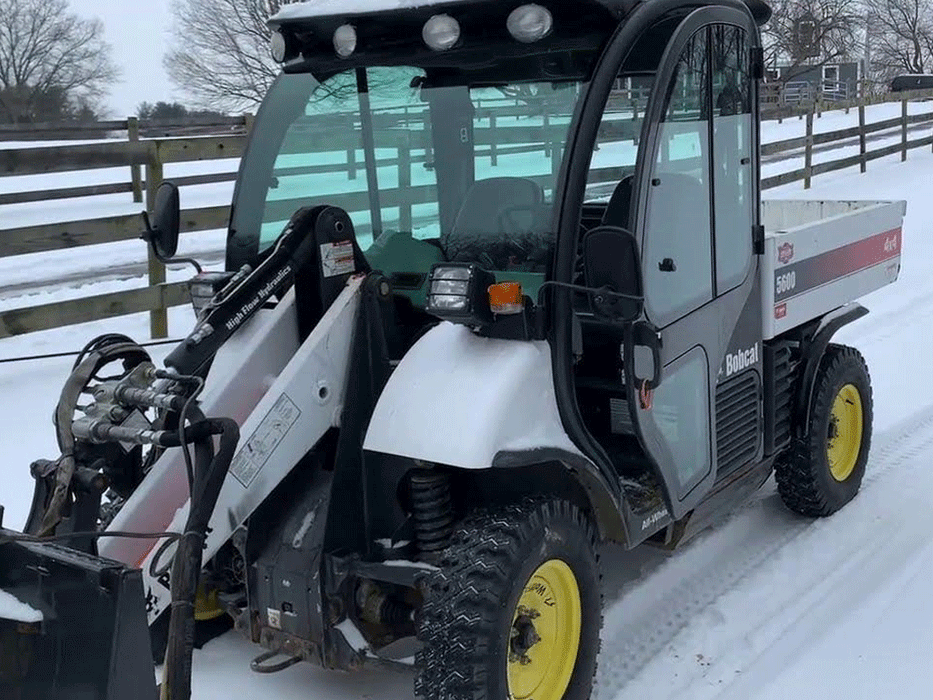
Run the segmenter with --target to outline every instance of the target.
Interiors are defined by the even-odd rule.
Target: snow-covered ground
[[[832,518],[815,522],[786,512],[770,481],[751,503],[670,558],[646,548],[628,552],[605,547],[605,618],[596,697],[600,700],[772,700],[809,697],[833,700],[892,697],[917,700],[933,698],[933,624],[933,506],[933,366],[933,335],[928,331],[933,315],[933,205],[928,185],[933,169],[933,153],[913,150],[906,165],[895,156],[870,164],[866,176],[852,171],[815,178],[813,189],[804,191],[799,183],[766,193],[769,198],[908,200],[901,280],[861,301],[872,311],[837,337],[863,351],[872,372],[875,401],[875,438],[863,491],[853,503]],[[325,672],[303,664],[271,676],[251,674],[247,664],[259,651],[231,632],[195,654],[195,700],[221,700],[250,695],[283,699],[411,698],[411,674],[371,670],[351,675]],[[0,496],[9,526],[21,527],[33,491],[27,467],[33,459],[57,455],[50,416],[72,358],[0,364]],[[0,359],[76,348],[100,332],[117,330],[144,339],[148,317],[143,314],[0,341]],[[0,288],[9,271],[23,269],[41,279],[53,276],[54,256],[30,256],[29,265],[0,268]],[[191,323],[191,313],[182,307],[171,312],[170,333],[181,334]],[[51,291],[15,305],[44,301]],[[97,215],[75,205],[81,217]]]

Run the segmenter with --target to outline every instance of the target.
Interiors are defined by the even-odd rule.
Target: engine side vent
[[[764,353],[765,367],[765,427],[766,453],[772,454],[785,448],[791,441],[793,428],[792,419],[792,404],[795,385],[796,368],[790,344],[784,343],[773,345],[766,344]]]
[[[717,387],[716,404],[716,427],[718,458],[717,476],[721,478],[746,464],[757,456],[761,437],[761,417],[760,384],[758,372],[746,371],[732,379],[722,383]]]

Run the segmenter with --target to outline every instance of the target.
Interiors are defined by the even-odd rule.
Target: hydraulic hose
[[[161,700],[189,700],[191,695],[192,660],[194,645],[194,607],[208,525],[239,441],[239,429],[236,422],[226,417],[199,421],[196,426],[206,426],[210,435],[219,435],[219,447],[216,454],[206,466],[207,448],[213,438],[208,437],[195,443],[196,447],[195,472],[188,517],[173,560],[171,579],[172,603],[161,695]]]

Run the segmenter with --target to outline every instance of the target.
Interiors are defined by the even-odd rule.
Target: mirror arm
[[[164,265],[170,264],[187,263],[192,265],[195,269],[197,274],[201,274],[203,270],[199,263],[195,259],[186,257],[180,257],[166,258],[160,255],[155,245],[153,245],[153,236],[154,230],[151,225],[151,221],[147,211],[143,211],[142,215],[145,226],[145,231],[141,234],[140,238],[147,242],[154,257]]]
[[[620,293],[610,290],[608,287],[594,288],[578,285],[554,281],[546,281],[539,287],[536,305],[541,307],[543,299],[542,294],[546,287],[554,287],[563,288],[583,294],[603,293],[612,297],[632,301],[639,302],[644,299],[639,296]]]

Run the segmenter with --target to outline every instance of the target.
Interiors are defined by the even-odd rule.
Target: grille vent
[[[743,466],[756,457],[761,437],[761,416],[760,383],[757,372],[747,371],[717,386],[716,399],[716,427],[718,458],[717,475],[721,477]]]

